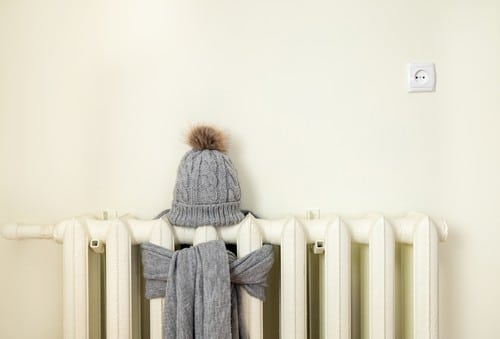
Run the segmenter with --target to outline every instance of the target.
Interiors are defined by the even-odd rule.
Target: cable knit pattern
[[[178,169],[177,178],[174,194],[174,198],[171,211],[167,215],[171,224],[182,226],[195,227],[205,225],[223,226],[237,224],[244,218],[240,210],[240,203],[241,193],[236,171],[230,159],[223,153],[216,150],[191,150],[184,156]]]

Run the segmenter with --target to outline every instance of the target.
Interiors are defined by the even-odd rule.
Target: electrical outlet
[[[436,78],[435,71],[435,65],[432,63],[409,63],[408,66],[408,92],[431,92],[435,91]]]

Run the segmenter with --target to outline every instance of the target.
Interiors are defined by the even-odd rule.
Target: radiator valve
[[[323,254],[325,250],[324,245],[324,241],[322,240],[317,240],[314,242],[313,253],[316,254]]]
[[[94,252],[99,254],[104,253],[105,249],[104,246],[104,242],[98,239],[91,239],[90,242],[89,246]]]

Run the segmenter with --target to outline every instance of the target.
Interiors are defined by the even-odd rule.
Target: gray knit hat
[[[187,152],[182,159],[178,169],[173,201],[171,210],[166,214],[171,224],[180,226],[195,227],[205,225],[224,226],[238,224],[244,216],[240,209],[240,203],[241,193],[236,171],[230,159],[225,153],[225,138],[221,132],[210,126],[197,126],[191,130],[188,136],[188,142],[193,149]]]

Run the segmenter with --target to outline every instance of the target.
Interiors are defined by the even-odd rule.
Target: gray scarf
[[[248,337],[241,323],[239,308],[241,288],[245,290],[252,296],[264,301],[267,275],[274,262],[274,255],[272,246],[266,245],[244,257],[238,259],[232,252],[226,251],[224,241],[216,240],[174,252],[163,247],[148,243],[142,245],[142,257],[144,277],[146,281],[145,294],[147,299],[165,297],[163,316],[163,337],[170,339],[211,339],[215,338],[226,339],[244,339]]]

